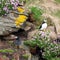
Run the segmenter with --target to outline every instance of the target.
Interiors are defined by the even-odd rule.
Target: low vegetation
[[[54,0],[58,3],[60,3],[60,0]]]
[[[36,20],[40,20],[41,18],[42,13],[43,15],[43,10],[37,7],[31,7],[30,9],[32,14],[33,14],[34,19]]]
[[[15,50],[9,49],[0,49],[0,53],[13,53],[14,51]]]
[[[28,40],[23,43],[30,48],[30,47],[34,47],[38,46],[41,50],[42,48],[44,52],[42,52],[44,58],[48,60],[54,60],[56,56],[57,57],[60,53],[60,49],[58,49],[60,45],[55,42],[55,43],[50,40],[49,37],[48,32],[45,36],[45,33],[40,34],[42,35],[38,34],[35,39],[31,40]]]
[[[45,18],[41,15],[45,12],[40,8],[36,7],[31,6],[33,7],[29,7],[31,15],[31,20],[34,20],[36,25],[40,25],[41,23],[44,19]]]

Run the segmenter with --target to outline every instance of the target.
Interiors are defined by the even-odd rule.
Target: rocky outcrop
[[[32,39],[35,35],[36,34],[40,33],[39,32],[37,29],[36,30],[30,31],[28,34],[28,39]]]
[[[49,26],[46,31],[49,31],[49,35],[51,40],[56,40],[57,38],[57,36],[54,26]]]
[[[15,22],[14,18],[16,17],[11,16],[14,14],[10,14],[10,16],[8,13],[8,15],[4,17],[0,17],[0,35],[4,35],[9,34],[9,33],[17,30],[17,28],[12,28],[15,27]]]

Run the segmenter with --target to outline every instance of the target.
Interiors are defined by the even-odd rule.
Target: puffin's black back
[[[43,21],[39,28],[40,30],[42,28],[42,24],[47,23]]]

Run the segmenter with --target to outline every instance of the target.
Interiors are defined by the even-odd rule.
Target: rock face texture
[[[56,34],[54,26],[49,26],[47,29],[48,32],[49,30],[49,35],[51,40],[56,40],[57,38],[57,34]]]
[[[15,26],[15,21],[13,16],[11,15],[7,15],[9,16],[1,17],[0,18],[0,35],[5,35],[10,33],[11,32],[19,30],[16,28],[12,28],[17,26]]]

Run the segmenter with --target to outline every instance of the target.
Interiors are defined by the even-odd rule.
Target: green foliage
[[[28,40],[24,42],[24,45],[31,47],[35,47],[36,46],[36,42],[34,40],[32,41],[30,40],[29,42]]]
[[[15,50],[9,49],[0,49],[0,53],[13,53],[14,51]]]
[[[54,58],[50,59],[52,60],[60,60],[60,58],[56,57]]]
[[[4,15],[6,13],[3,9],[3,6],[5,5],[0,4],[0,15]]]
[[[1,16],[8,13],[8,12],[3,9],[4,7],[8,7],[7,8],[8,11],[13,9],[13,5],[11,3],[7,4],[7,0],[1,0],[0,3],[1,1],[0,6],[0,16]]]
[[[9,4],[8,7],[9,10],[13,10],[13,5]]]
[[[0,15],[1,16],[5,14],[7,12],[3,10],[1,10]]]
[[[60,3],[60,0],[54,0],[58,3]]]
[[[48,33],[45,35],[45,37],[41,37],[41,34],[38,34],[34,40],[28,40],[28,42],[27,41],[25,41],[26,43],[25,44],[26,46],[29,46],[29,47],[32,46],[32,47],[35,46],[35,47],[37,46],[41,48],[44,48],[43,57],[46,58],[47,60],[51,60],[52,58],[55,58],[58,55],[60,54],[60,48],[59,47],[60,47],[60,45],[56,43],[54,43],[49,39],[49,36]],[[35,43],[35,44],[32,44]],[[59,48],[59,49],[58,49]]]
[[[28,59],[29,55],[28,57],[28,54],[24,54],[23,57],[23,58]]]
[[[43,16],[40,16],[43,14],[43,10],[37,7],[31,7],[30,9],[32,14],[33,14],[34,19],[37,20],[41,20],[39,19]]]

